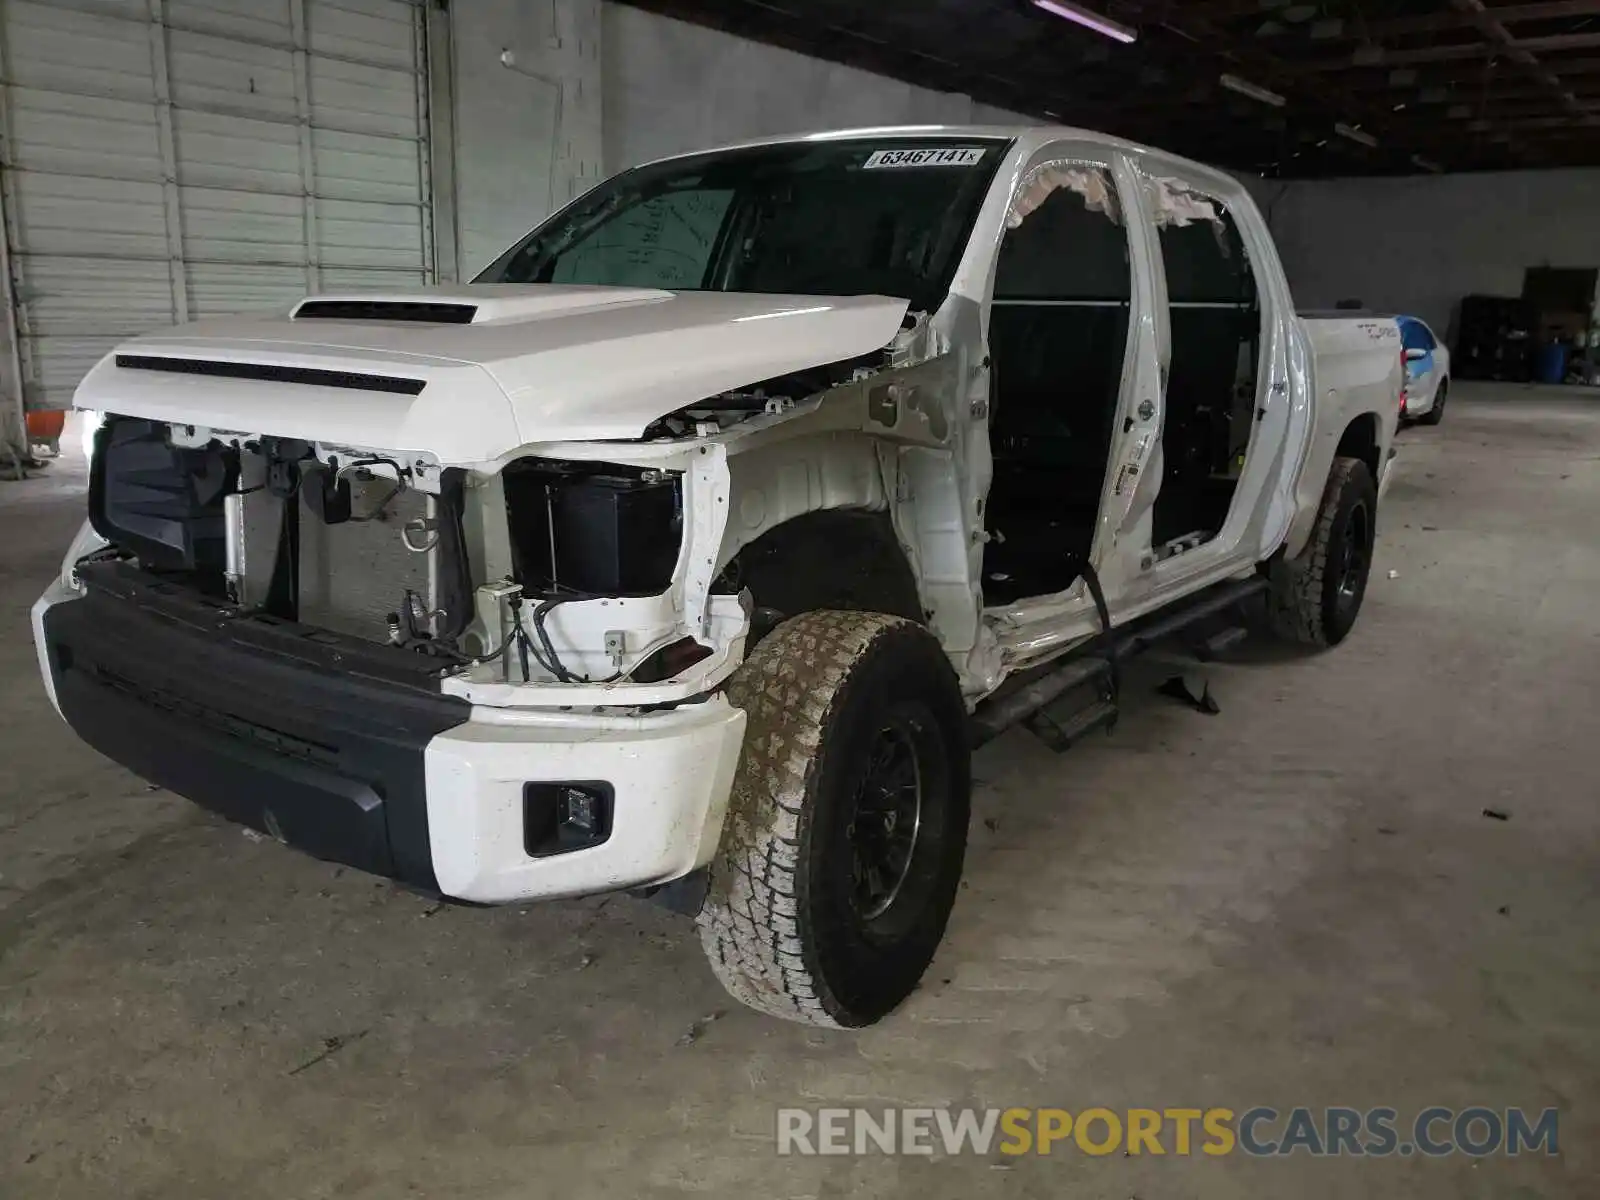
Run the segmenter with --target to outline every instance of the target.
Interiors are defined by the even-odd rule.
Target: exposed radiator
[[[299,524],[299,618],[300,622],[380,642],[388,638],[388,614],[402,612],[407,588],[414,592],[431,609],[429,554],[408,550],[401,534],[405,524],[427,516],[427,495],[407,489],[382,508],[382,516],[371,520],[352,520],[332,525],[324,524],[302,497]],[[368,481],[352,480],[352,511],[358,516],[376,510],[393,490],[392,480],[378,478]]]

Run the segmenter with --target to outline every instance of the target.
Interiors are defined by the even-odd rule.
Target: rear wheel
[[[1357,619],[1369,580],[1374,549],[1377,491],[1369,468],[1357,458],[1335,459],[1310,542],[1297,558],[1273,560],[1269,568],[1271,616],[1279,634],[1307,645],[1332,646],[1344,640]]]
[[[1418,423],[1431,426],[1437,426],[1442,420],[1449,387],[1448,380],[1440,381],[1439,387],[1431,407],[1423,416],[1418,419]]]
[[[784,621],[729,681],[729,699],[747,712],[747,728],[721,844],[711,866],[708,896],[698,921],[703,947],[718,977],[736,999],[770,1015],[816,1025],[860,1027],[883,1017],[913,990],[938,946],[959,885],[969,816],[970,770],[965,708],[954,673],[933,635],[909,620],[878,614],[824,610]]]

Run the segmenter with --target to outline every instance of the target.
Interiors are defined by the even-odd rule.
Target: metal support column
[[[174,323],[186,322],[189,316],[187,282],[184,265],[182,218],[170,88],[167,31],[164,12],[165,0],[149,0],[149,36],[157,131],[163,181],[163,195],[171,306]]]
[[[306,290],[313,295],[320,289],[321,279],[316,192],[316,175],[313,140],[309,63],[309,40],[304,0],[289,0],[291,28],[294,92],[303,206]]]
[[[456,198],[454,60],[452,35],[448,0],[425,0],[425,62],[429,148],[428,166],[433,224],[434,275],[438,281],[457,281],[460,277],[459,246]]]

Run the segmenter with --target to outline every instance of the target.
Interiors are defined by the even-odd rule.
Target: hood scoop
[[[653,303],[672,299],[672,293],[656,289],[538,284],[513,286],[497,285],[459,287],[432,293],[426,291],[392,296],[368,294],[316,296],[302,300],[290,313],[293,320],[327,320],[435,324],[482,324],[499,321],[529,320],[640,303]]]
[[[434,324],[470,324],[478,313],[476,305],[444,302],[323,299],[301,301],[292,314],[292,319],[352,320],[367,321],[398,321]]]

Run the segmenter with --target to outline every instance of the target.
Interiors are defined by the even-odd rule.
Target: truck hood
[[[77,407],[222,429],[354,446],[429,453],[445,464],[485,463],[537,442],[637,439],[652,421],[708,397],[775,377],[861,356],[888,346],[901,327],[909,302],[885,297],[817,297],[544,285],[467,285],[394,294],[326,295],[303,301],[285,314],[200,321],[126,342],[88,373],[74,397]]]

